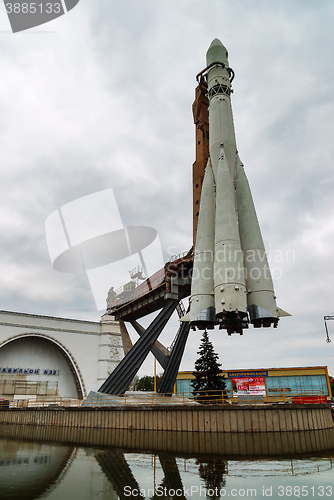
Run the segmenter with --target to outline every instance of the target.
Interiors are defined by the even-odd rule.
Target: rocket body
[[[214,269],[214,290],[216,313],[216,318],[221,318],[225,320],[225,315],[234,315],[239,314],[241,319],[247,315],[246,289],[243,259],[239,234],[234,192],[233,180],[231,174],[225,153],[223,148],[221,148],[217,169],[216,196],[215,242]]]
[[[208,88],[209,106],[209,161],[204,174],[194,255],[194,267],[190,303],[190,311],[184,320],[189,320],[193,327],[203,328],[211,328],[216,324],[230,333],[242,333],[250,321],[255,327],[277,325],[278,319],[278,309],[276,304],[272,280],[259,225],[248,181],[237,151],[232,109],[230,96],[233,71],[229,66],[227,50],[217,38],[212,43],[207,53],[206,79]]]
[[[229,68],[226,49],[216,38],[212,43],[207,53],[207,67],[220,59],[221,63],[213,66],[209,70],[207,76],[209,103],[209,149],[214,175],[216,178],[221,145],[224,144],[225,154],[231,173],[233,168],[235,168],[235,161],[236,143],[231,103],[230,99],[231,87],[230,77],[228,69]]]

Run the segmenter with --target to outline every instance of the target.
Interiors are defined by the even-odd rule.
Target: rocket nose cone
[[[217,38],[216,38],[211,42],[210,47],[211,48],[212,46],[219,45],[223,45],[221,41]]]
[[[225,64],[226,67],[229,67],[228,58],[228,52],[222,43],[219,39],[215,38],[212,42],[207,52],[206,56],[207,66],[208,66],[214,62],[219,62]]]

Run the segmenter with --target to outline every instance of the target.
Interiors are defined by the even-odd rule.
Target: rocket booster
[[[216,323],[214,300],[212,291],[214,286],[214,268],[215,226],[214,228],[215,214],[214,189],[211,163],[209,158],[206,166],[202,188],[201,199],[201,209],[199,214],[196,243],[194,253],[190,308],[188,319],[191,324],[200,328],[213,328]]]
[[[248,181],[237,151],[231,101],[231,83],[234,77],[234,72],[229,66],[227,50],[219,40],[215,39],[211,44],[207,53],[207,67],[198,75],[206,79],[209,102],[209,158],[204,174],[200,202],[195,248],[190,304],[190,311],[182,320],[189,321],[193,327],[203,328],[212,328],[216,325],[230,333],[242,333],[250,321],[256,327],[278,326],[279,312],[276,303],[271,275],[260,229]]]

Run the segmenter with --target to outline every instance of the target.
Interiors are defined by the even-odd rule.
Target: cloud
[[[238,149],[249,179],[268,252],[293,252],[296,258],[274,263],[283,273],[275,283],[279,306],[293,314],[291,318],[282,319],[277,330],[254,331],[251,327],[241,338],[213,331],[212,339],[226,369],[297,365],[328,365],[334,374],[332,346],[325,343],[323,316],[334,311],[332,260],[334,216],[332,196],[333,120],[333,68],[331,56],[334,38],[332,27],[334,8],[332,2],[293,1],[284,0],[278,4],[261,1],[184,0],[163,2],[127,0],[117,4],[101,0],[97,2],[82,2],[70,13],[45,26],[51,33],[32,36],[28,34],[0,35],[2,74],[0,85],[0,124],[1,176],[0,195],[1,308],[43,314],[99,319],[87,278],[83,275],[65,275],[54,271],[49,260],[44,231],[44,220],[60,206],[102,189],[113,188],[124,224],[152,226],[158,230],[166,260],[171,246],[176,253],[188,250],[192,243],[191,169],[194,158],[194,132],[191,109],[196,84],[195,75],[205,67],[205,53],[213,38],[219,37],[228,48],[230,63],[236,74],[232,99]],[[200,337],[197,331],[188,344],[181,368],[192,370]],[[163,335],[166,344],[170,344],[179,324],[175,317]],[[8,29],[7,13],[1,12],[0,25],[2,31]],[[151,371],[150,362],[143,370]]]

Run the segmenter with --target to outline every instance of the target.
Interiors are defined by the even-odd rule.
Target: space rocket
[[[244,329],[251,323],[255,327],[264,327],[277,326],[280,314],[276,301],[273,284],[259,224],[249,184],[237,150],[231,103],[231,83],[234,77],[234,72],[229,66],[227,50],[219,40],[215,39],[211,44],[207,53],[207,67],[198,75],[206,79],[208,104],[208,137],[208,158],[204,173],[201,190],[195,243],[190,304],[190,310],[182,320],[189,321],[194,329],[211,329],[218,325],[222,329],[226,329],[228,334],[237,333],[242,334]]]

